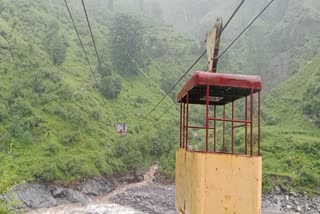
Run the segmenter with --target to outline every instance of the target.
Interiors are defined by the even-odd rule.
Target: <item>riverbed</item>
[[[90,202],[85,205],[74,203],[64,203],[54,207],[48,208],[35,209],[28,212],[30,214],[63,214],[67,213],[74,214],[176,214],[175,207],[175,188],[174,184],[165,184],[154,182],[154,176],[157,169],[157,165],[154,165],[145,173],[143,181],[134,183],[121,185],[111,192],[107,194],[90,198]],[[278,191],[273,193],[274,194],[263,195],[262,202],[262,214],[286,214],[293,213],[320,214],[320,196],[314,196],[310,197],[304,193],[285,192],[278,188]]]

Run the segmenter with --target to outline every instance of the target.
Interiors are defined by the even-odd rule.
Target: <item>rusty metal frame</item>
[[[237,119],[235,115],[235,101],[231,102],[231,119],[226,117],[226,105],[223,105],[223,114],[222,118],[217,118],[217,107],[218,106],[214,105],[213,114],[213,118],[210,114],[210,105],[209,101],[210,97],[210,87],[209,83],[206,87],[206,96],[205,115],[206,113],[205,122],[205,126],[189,125],[189,93],[187,93],[185,103],[180,99],[180,148],[184,148],[189,151],[188,145],[189,129],[206,129],[205,150],[201,151],[190,150],[193,152],[218,153],[242,155],[238,153],[235,153],[234,149],[235,141],[235,129],[240,128],[245,128],[245,151],[243,155],[247,155],[252,156],[254,155],[261,156],[261,133],[261,129],[260,125],[261,119],[261,95],[260,91],[258,92],[257,111],[257,128],[256,132],[258,137],[257,140],[257,152],[258,153],[254,154],[254,141],[253,137],[254,133],[254,89],[251,89],[250,95],[244,97],[245,101],[244,110],[244,119]],[[223,122],[222,127],[222,147],[221,151],[217,151],[217,121]],[[227,152],[226,145],[226,122],[231,123],[231,151]],[[210,151],[209,146],[209,130],[213,130],[213,151]],[[214,121],[213,127],[210,127],[210,121]],[[248,96],[250,100],[248,104]],[[249,133],[247,132],[249,127]]]

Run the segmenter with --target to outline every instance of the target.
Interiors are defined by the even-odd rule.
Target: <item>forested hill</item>
[[[175,149],[178,141],[178,112],[174,107],[158,121],[159,116],[173,101],[179,85],[146,121],[143,118],[203,51],[203,35],[213,24],[217,16],[222,16],[226,20],[235,7],[234,1],[185,1],[157,1],[97,0],[85,1],[101,65],[99,65],[81,3],[77,0],[67,0],[92,69],[88,64],[63,0],[0,0],[0,145],[1,171],[0,194],[11,185],[27,180],[37,180],[66,183],[95,176],[129,172],[149,165],[154,160],[160,160],[160,172],[173,177]],[[319,4],[317,0],[278,0],[224,56],[219,62],[219,72],[261,74],[265,88],[263,95],[263,127],[262,138],[264,165],[264,191],[270,191],[275,184],[285,188],[319,193],[319,112],[319,53]],[[247,1],[224,33],[222,39],[222,50],[262,8],[267,1],[261,1],[257,4]],[[127,122],[129,132],[124,136],[119,135],[113,126],[118,122]],[[206,69],[206,63],[204,58],[192,71]],[[195,133],[191,135],[201,140],[201,133]],[[196,114],[192,119],[194,123],[200,122]]]
[[[319,193],[320,162],[318,158],[320,154],[320,136],[319,127],[320,115],[319,100],[320,86],[319,82],[320,70],[320,56],[317,56],[293,75],[279,87],[274,90],[268,95],[265,98],[262,111],[264,124],[262,133],[263,139],[263,160],[265,188],[271,188],[271,186],[277,184],[286,189],[295,189],[301,191],[305,191]]]
[[[219,64],[220,71],[231,73],[244,73],[259,74],[263,77],[264,85],[264,90],[270,90],[289,78],[292,74],[296,72],[315,56],[319,54],[320,36],[320,2],[316,0],[275,0],[260,18],[255,23],[238,41],[234,46],[221,60]],[[239,2],[228,0],[224,1],[214,0],[216,1],[204,0],[199,1],[191,0],[178,0],[173,2],[169,0],[164,0],[159,3],[165,8],[164,13],[164,18],[175,25],[179,30],[187,32],[202,42],[205,34],[212,25],[217,16],[221,16],[226,22]],[[221,40],[222,44],[222,51],[259,12],[270,1],[266,0],[254,1],[256,0],[246,0],[235,17],[224,32]]]
[[[170,127],[172,134],[167,130],[165,121],[176,114],[173,107],[162,119],[162,123],[152,124],[173,100],[167,99],[146,121],[141,120],[146,114],[164,94],[163,90],[167,89],[185,67],[184,63],[188,62],[198,54],[199,50],[191,39],[176,32],[172,26],[166,25],[160,20],[135,14],[124,15],[109,5],[95,6],[88,1],[87,10],[102,66],[99,67],[84,14],[79,1],[68,1],[74,19],[90,61],[94,76],[91,72],[82,50],[66,8],[63,1],[21,0],[16,1],[0,0],[0,145],[1,167],[10,172],[17,181],[35,179],[50,181],[56,180],[66,182],[91,176],[126,172],[150,164],[152,160],[162,157],[166,160],[176,142],[175,127]],[[127,136],[120,136],[113,127],[116,122],[124,122],[128,124],[129,129]],[[14,182],[15,179],[8,178],[8,182]],[[1,180],[1,185],[5,185]]]

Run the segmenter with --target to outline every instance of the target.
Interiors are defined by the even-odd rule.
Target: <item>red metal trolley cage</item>
[[[180,104],[180,147],[190,151],[191,150],[188,146],[189,129],[205,129],[205,149],[198,151],[199,152],[228,153],[235,154],[234,148],[235,142],[235,129],[242,127],[244,128],[244,150],[243,154],[253,156],[255,155],[260,156],[260,92],[263,89],[260,76],[250,75],[222,74],[209,72],[197,71],[188,81],[177,95],[177,100]],[[189,104],[196,104],[205,105],[205,126],[189,126]],[[235,119],[235,102],[244,98],[244,119]],[[217,121],[223,124],[221,128],[223,136],[222,139],[222,149],[217,149]],[[231,123],[231,148],[226,149],[226,123]],[[257,93],[257,119],[255,126],[254,113],[254,97]],[[213,130],[213,148],[209,149],[209,130]],[[226,118],[226,106],[231,103],[231,118]],[[223,114],[222,118],[217,118],[217,109],[220,105],[223,109]],[[258,129],[256,132],[257,136],[256,143],[254,141],[254,127]],[[213,106],[213,115],[210,115],[210,106]],[[213,126],[210,127],[210,121],[213,121]],[[255,143],[258,148],[254,148]]]

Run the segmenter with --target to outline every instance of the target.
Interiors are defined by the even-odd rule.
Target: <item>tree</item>
[[[106,76],[101,78],[99,86],[101,92],[104,97],[108,99],[112,99],[115,98],[120,94],[122,87],[121,79],[118,77],[108,76]]]
[[[55,67],[56,66],[60,65],[64,62],[65,58],[66,48],[63,39],[58,35],[57,35],[50,41],[49,41],[47,50],[49,57]]]
[[[139,69],[143,65],[145,44],[144,37],[144,30],[141,22],[135,18],[127,15],[122,14],[116,16],[113,21],[111,29],[110,44],[112,44],[111,48],[112,54],[112,63],[114,67],[118,71],[123,74],[128,74],[137,73]]]
[[[108,76],[112,75],[112,71],[110,67],[111,66],[106,63],[102,63],[101,66],[101,68],[99,64],[96,66],[96,70],[102,78]]]
[[[162,90],[166,93],[171,89],[175,82],[177,78],[177,72],[172,72],[172,70],[168,71],[164,71],[161,73],[161,77],[160,86]],[[168,95],[174,100],[175,100],[176,94],[176,90],[174,90]]]
[[[53,65],[56,66],[60,65],[64,62],[65,58],[66,50],[66,45],[64,39],[60,34],[59,32],[59,28],[58,24],[54,21],[53,20],[50,24],[49,22],[48,28],[47,35],[43,42],[44,44],[45,50],[46,50]]]
[[[304,100],[303,98],[304,103],[304,107],[303,108],[304,114],[310,118],[319,128],[320,126],[320,100],[319,96],[320,92],[320,83],[319,85],[320,78],[317,78],[313,83],[309,85],[304,95]]]

